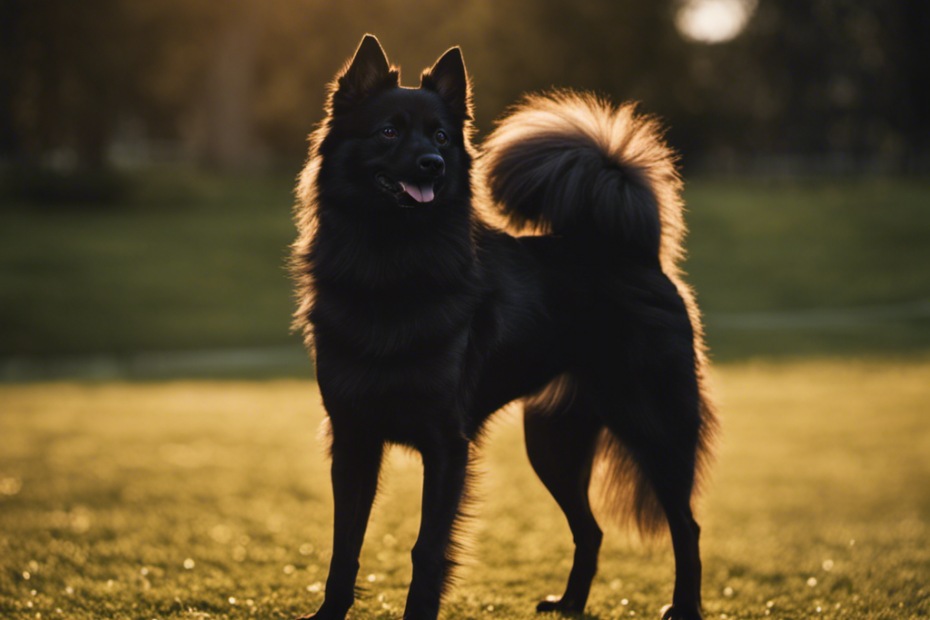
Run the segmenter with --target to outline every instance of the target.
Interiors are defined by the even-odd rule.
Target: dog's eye
[[[435,139],[438,144],[443,145],[447,144],[449,142],[449,138],[445,131],[441,130],[438,130],[435,135]]]
[[[394,127],[388,126],[381,129],[381,135],[387,138],[391,139],[395,138],[399,135],[397,131]]]

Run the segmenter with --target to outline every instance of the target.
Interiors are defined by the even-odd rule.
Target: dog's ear
[[[399,71],[389,65],[386,55],[376,37],[367,33],[363,38],[355,54],[344,70],[337,77],[331,100],[332,113],[338,114],[349,110],[381,89],[399,85]]]
[[[422,73],[420,87],[431,90],[440,95],[452,111],[464,119],[472,119],[471,89],[467,75],[460,47],[452,47],[439,58],[433,66]]]

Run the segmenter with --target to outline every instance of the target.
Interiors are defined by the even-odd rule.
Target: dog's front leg
[[[353,603],[356,578],[359,568],[359,557],[372,505],[377,489],[384,444],[379,438],[358,436],[358,429],[341,429],[334,423],[332,438],[332,458],[331,473],[334,501],[334,523],[333,550],[329,573],[326,584],[324,602],[316,614],[305,616],[298,620],[342,620]]]
[[[424,477],[421,524],[417,540],[412,552],[413,574],[404,615],[404,620],[433,620],[437,617],[441,597],[447,587],[451,569],[454,565],[451,538],[466,485],[469,449],[469,442],[462,435],[446,437],[421,450],[424,468]]]

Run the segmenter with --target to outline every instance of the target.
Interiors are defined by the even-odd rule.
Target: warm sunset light
[[[795,0],[387,0],[105,0],[0,2],[0,184],[0,620],[775,620],[930,619],[930,108],[925,67],[930,1]]]
[[[745,28],[757,5],[757,0],[685,0],[680,6],[675,19],[677,28],[686,38],[703,43],[712,44],[725,42],[733,39]]]

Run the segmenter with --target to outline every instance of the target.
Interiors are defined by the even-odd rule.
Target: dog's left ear
[[[431,90],[440,95],[452,111],[464,119],[472,119],[471,90],[460,47],[452,47],[437,60],[433,67],[424,71],[421,76],[421,88]]]

